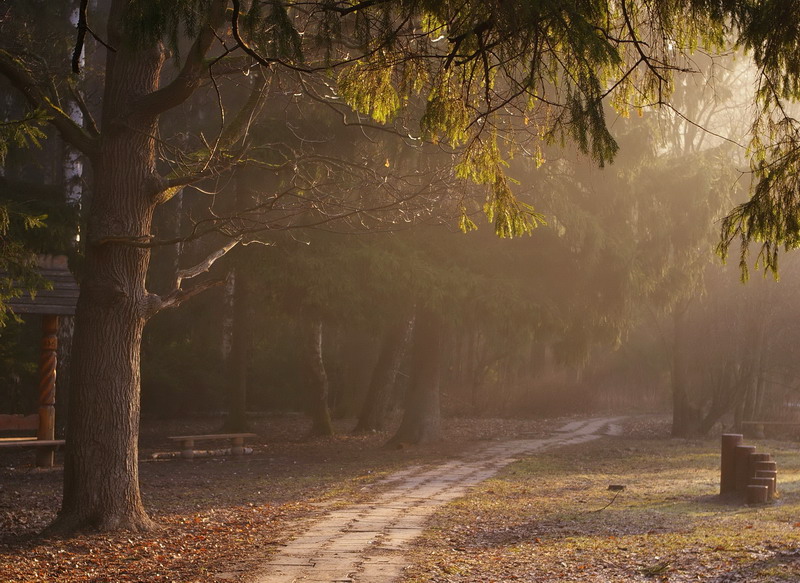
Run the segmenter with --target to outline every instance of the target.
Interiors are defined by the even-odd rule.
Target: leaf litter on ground
[[[302,415],[262,415],[251,420],[259,439],[253,440],[254,454],[240,458],[214,456],[192,460],[170,459],[154,460],[151,455],[173,447],[165,436],[192,433],[216,433],[223,420],[216,418],[191,418],[181,421],[143,422],[140,444],[140,479],[145,505],[160,527],[147,533],[84,534],[68,538],[43,537],[38,535],[56,515],[60,504],[62,468],[40,469],[33,467],[33,453],[24,450],[0,457],[0,581],[4,583],[77,582],[218,583],[247,580],[263,562],[310,520],[332,507],[368,499],[378,487],[379,478],[409,465],[422,465],[441,462],[478,440],[506,438],[521,434],[547,435],[550,422],[495,419],[475,420],[454,419],[445,421],[446,441],[432,447],[389,450],[382,447],[390,435],[378,433],[351,435],[352,420],[339,422],[338,435],[330,439],[305,439],[311,425]]]

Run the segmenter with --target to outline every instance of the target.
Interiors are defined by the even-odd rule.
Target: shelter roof
[[[79,286],[68,267],[66,256],[40,256],[38,270],[43,277],[52,283],[54,289],[48,290],[40,290],[33,296],[27,292],[22,295],[7,302],[8,306],[17,314],[74,315],[76,309],[79,292]]]

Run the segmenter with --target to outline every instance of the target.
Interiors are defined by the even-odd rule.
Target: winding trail
[[[407,563],[404,553],[406,545],[422,533],[424,522],[440,506],[465,494],[469,488],[489,478],[520,456],[593,440],[605,435],[618,435],[622,429],[616,424],[623,417],[575,421],[561,428],[552,436],[541,439],[523,439],[493,443],[472,451],[463,457],[432,468],[413,467],[394,474],[380,483],[388,488],[372,501],[332,511],[287,545],[266,563],[263,571],[254,578],[254,583],[392,583],[399,580]]]

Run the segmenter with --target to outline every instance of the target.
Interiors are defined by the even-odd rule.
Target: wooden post
[[[726,495],[736,492],[736,477],[735,454],[735,448],[741,444],[743,440],[743,434],[723,434],[721,437],[721,458],[720,481],[720,495]]]
[[[185,459],[194,459],[194,446],[195,444],[194,439],[189,438],[182,440],[181,445],[182,449],[181,453],[181,457]]]
[[[55,402],[56,380],[58,315],[44,315],[42,321],[42,332],[39,375],[39,391],[38,404],[39,424],[37,434],[37,440],[53,440],[55,436]],[[50,448],[39,448],[37,452],[36,463],[38,467],[53,467],[54,450]]]
[[[748,475],[751,479],[756,477],[756,472],[758,464],[766,462],[772,461],[772,455],[768,453],[754,453],[756,452],[750,454],[748,458]],[[748,483],[755,483],[752,481]]]
[[[756,461],[753,465],[756,472],[763,470],[766,471],[777,471],[777,462],[770,460],[766,461]]]
[[[752,453],[749,458],[749,470],[752,476],[754,474],[755,470],[758,463],[768,462],[772,462],[772,455],[768,453]]]
[[[244,446],[244,437],[233,437],[232,440],[231,455],[243,455],[245,451]]]
[[[747,504],[763,504],[767,502],[768,488],[766,485],[748,485],[745,490],[746,492],[746,500]]]
[[[755,452],[756,446],[739,445],[735,447],[735,465],[736,487],[736,492],[743,495],[746,494],[750,476],[750,466],[749,459],[751,454]]]
[[[768,490],[767,496],[767,500],[773,500],[775,496],[775,480],[771,477],[755,477],[751,478],[750,485],[756,485],[767,486]]]
[[[771,478],[773,481],[773,489],[771,493],[771,497],[775,497],[778,493],[777,486],[777,470],[756,469],[756,478]]]

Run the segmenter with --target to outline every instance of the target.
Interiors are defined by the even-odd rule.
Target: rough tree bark
[[[405,353],[405,348],[408,342],[413,326],[413,319],[409,318],[397,322],[391,325],[384,335],[379,355],[373,371],[369,387],[354,432],[384,431],[389,398],[396,381],[399,367]]]
[[[401,424],[396,433],[388,442],[387,446],[399,446],[403,444],[421,444],[436,441],[441,438],[440,398],[439,391],[442,335],[442,320],[433,310],[418,308],[415,323],[411,360],[411,378],[405,401],[405,410]]]
[[[145,283],[150,257],[150,249],[136,244],[150,240],[153,212],[162,199],[165,184],[155,166],[159,114],[183,102],[195,90],[203,56],[214,39],[213,25],[207,24],[187,53],[186,65],[177,80],[160,88],[160,76],[167,53],[159,41],[136,43],[129,38],[124,21],[130,4],[124,0],[111,1],[105,40],[112,48],[107,54],[99,132],[84,136],[57,117],[53,123],[88,155],[92,167],[93,195],[87,218],[85,263],[75,322],[62,506],[50,532],[69,532],[79,530],[147,530],[154,525],[143,508],[138,481],[138,446],[140,407],[140,349],[144,324],[158,309],[179,303],[188,296],[178,288],[168,301],[147,292]],[[208,13],[209,23],[222,24],[225,2],[215,0]],[[31,86],[17,80],[16,85],[32,100],[44,101]],[[6,67],[12,78],[18,73]]]
[[[157,115],[130,115],[130,99],[156,90],[165,54],[160,49],[129,51],[119,33],[121,8],[112,9],[109,37],[118,50],[108,55],[102,124],[104,130],[100,147],[93,160],[95,191],[88,218],[85,272],[75,321],[68,428],[62,508],[53,526],[54,530],[97,529],[147,529],[153,526],[142,505],[138,482],[138,446],[140,403],[140,347],[143,328],[149,313],[149,295],[144,287],[150,256],[149,250],[125,244],[105,243],[104,239],[144,240],[149,234],[156,202],[154,193],[147,190],[153,184]]]

